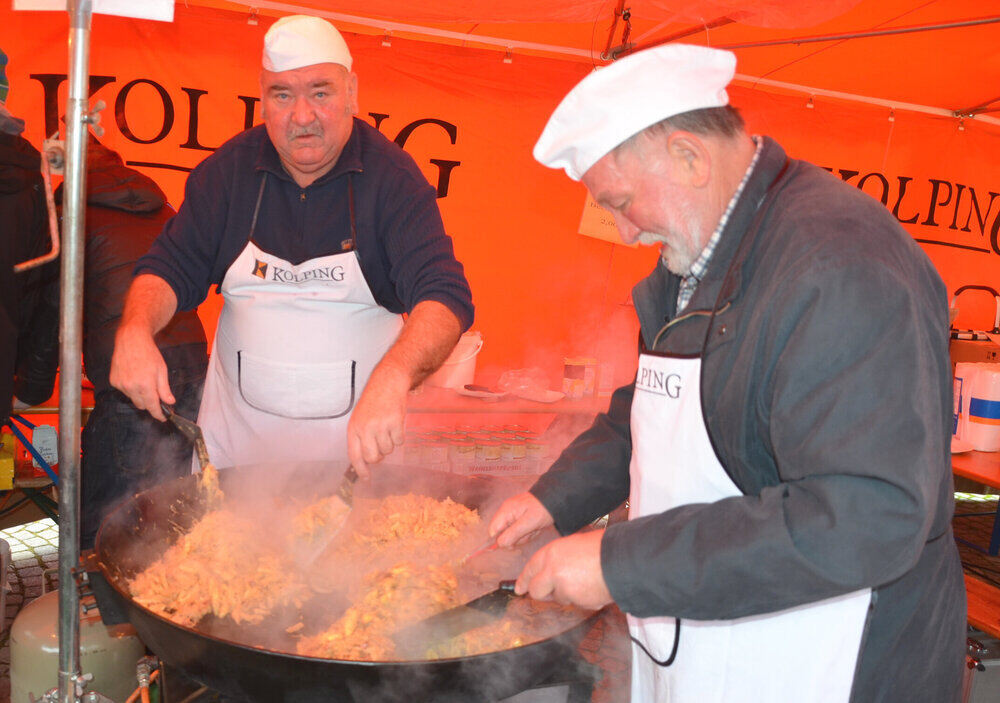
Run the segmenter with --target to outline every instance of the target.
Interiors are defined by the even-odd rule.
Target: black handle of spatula
[[[200,466],[204,470],[210,463],[206,447],[201,429],[195,422],[176,414],[173,407],[161,401],[159,405],[166,416],[194,445]]]
[[[340,497],[346,505],[353,506],[353,489],[359,477],[352,464],[350,465],[345,472],[343,477],[338,487],[337,492]]]
[[[512,580],[501,580],[498,585],[499,589],[507,592],[514,593],[515,590],[516,580],[510,579]]]

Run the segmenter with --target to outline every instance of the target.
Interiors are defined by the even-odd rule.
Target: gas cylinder
[[[10,648],[11,703],[29,703],[32,699],[39,700],[48,691],[58,685],[58,591],[52,591],[41,596],[25,606],[15,618],[11,627]],[[87,685],[87,691],[94,691],[117,703],[124,703],[137,686],[136,675],[136,664],[145,654],[145,648],[131,625],[104,626],[96,607],[85,613],[81,606],[80,617],[80,669],[82,674],[92,674],[93,678]]]

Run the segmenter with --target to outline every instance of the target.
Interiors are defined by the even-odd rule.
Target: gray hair
[[[745,131],[745,122],[737,109],[730,105],[699,109],[678,114],[655,123],[629,138],[617,147],[615,151],[628,147],[633,147],[640,136],[654,137],[664,137],[676,131],[684,131],[703,136],[716,136],[734,138]]]

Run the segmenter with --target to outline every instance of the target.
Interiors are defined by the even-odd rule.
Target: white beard
[[[704,244],[697,246],[696,241],[702,241],[700,223],[696,217],[690,215],[686,218],[687,232],[682,234],[673,232],[665,236],[657,233],[642,231],[637,238],[641,244],[648,245],[661,244],[660,257],[664,265],[673,273],[682,277],[690,274],[692,265],[704,249]],[[707,237],[703,240],[707,243]]]

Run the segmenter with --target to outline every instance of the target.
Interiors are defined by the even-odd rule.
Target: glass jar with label
[[[494,461],[501,459],[501,443],[490,440],[476,441],[476,457],[477,461]]]
[[[476,459],[476,443],[463,439],[449,442],[449,460],[454,465],[462,465],[470,463]]]
[[[442,442],[430,442],[422,444],[422,459],[423,463],[430,465],[446,464],[449,459],[449,444]]]

